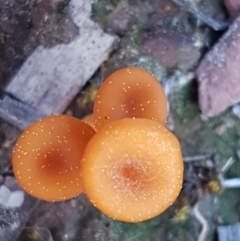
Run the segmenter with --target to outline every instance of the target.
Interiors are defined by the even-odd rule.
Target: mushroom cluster
[[[182,187],[183,173],[183,164],[180,144],[177,139],[165,126],[167,115],[167,99],[161,86],[153,76],[145,70],[134,67],[129,67],[117,71],[107,78],[98,91],[93,110],[93,114],[82,120],[63,115],[46,117],[27,128],[19,138],[13,150],[12,158],[13,170],[18,181],[25,191],[38,198],[48,201],[60,201],[69,199],[84,192],[92,203],[105,214],[117,220],[129,222],[139,222],[155,217],[164,211],[175,201]]]

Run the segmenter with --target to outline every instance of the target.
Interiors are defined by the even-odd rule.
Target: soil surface
[[[195,72],[201,60],[212,48],[225,32],[232,20],[229,16],[222,0],[198,0],[194,1],[168,0],[95,0],[92,6],[92,18],[108,33],[118,36],[120,40],[110,57],[104,62],[85,87],[80,91],[65,113],[81,118],[92,112],[93,103],[96,91],[107,76],[117,69],[127,66],[138,66],[149,70],[163,85],[169,101],[169,117],[167,125],[179,138],[185,159],[185,172],[183,189],[177,201],[165,212],[160,216],[146,222],[135,224],[122,223],[108,218],[91,205],[84,195],[63,203],[48,203],[34,199],[25,213],[29,215],[26,223],[19,219],[22,234],[11,241],[108,241],[152,241],[156,240],[177,241],[194,241],[203,235],[206,241],[216,241],[217,227],[224,224],[232,224],[240,221],[239,209],[240,199],[240,189],[226,189],[220,184],[221,178],[240,177],[240,158],[239,154],[240,126],[240,119],[232,112],[231,108],[220,114],[207,119],[201,113],[198,102],[198,87]],[[68,44],[80,32],[71,19],[68,9],[70,0],[0,0],[0,87],[2,91],[26,59],[39,44],[49,47],[62,43]],[[12,148],[21,131],[0,119],[0,184],[7,185],[7,177],[13,177],[11,169],[11,154]],[[222,172],[222,168],[231,157],[234,161],[227,172]],[[207,230],[203,233],[203,224],[199,219],[198,211],[206,223]],[[10,236],[14,226],[14,219],[5,239]],[[8,209],[0,207],[0,226],[3,213]]]

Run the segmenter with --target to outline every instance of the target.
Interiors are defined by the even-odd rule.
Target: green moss
[[[129,5],[135,6],[140,4],[142,1],[143,0],[128,0]]]
[[[236,189],[231,189],[233,190],[226,190],[219,196],[218,203],[218,215],[223,224],[232,224],[238,222],[239,222],[239,216],[240,194],[240,190]]]

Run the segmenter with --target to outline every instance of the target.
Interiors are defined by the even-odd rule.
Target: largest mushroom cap
[[[84,153],[82,165],[83,177],[83,184],[85,192],[93,204],[97,207],[104,213],[109,216],[122,221],[133,222],[137,222],[152,218],[161,213],[173,203],[177,197],[181,189],[183,177],[183,164],[181,151],[179,143],[175,136],[162,125],[154,121],[146,119],[121,119],[106,125],[91,139],[86,148]]]
[[[80,165],[84,149],[86,145],[95,132],[90,126],[75,118],[68,116],[60,115],[62,116],[52,116],[44,118],[36,122],[24,131],[17,141],[12,154],[12,163],[14,173],[21,187],[27,192],[33,196],[48,201],[60,201],[68,199],[80,194],[83,190],[80,174]]]
[[[142,118],[146,118],[154,120],[164,124],[166,123],[167,113],[167,100],[162,87],[153,75],[143,69],[135,67],[129,67],[118,70],[111,75],[104,81],[97,94],[93,111],[95,122],[95,126],[97,130],[106,124],[114,120],[129,117]]]

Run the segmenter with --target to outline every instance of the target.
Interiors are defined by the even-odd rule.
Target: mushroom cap
[[[147,119],[137,119],[127,118],[111,122],[106,125],[98,132],[94,136],[88,144],[84,152],[82,166],[82,178],[84,190],[86,194],[94,205],[107,215],[115,219],[128,222],[137,222],[146,220],[157,216],[170,206],[176,199],[182,187],[183,173],[183,163],[181,151],[179,143],[175,136],[162,125],[160,123]]]
[[[27,192],[33,196],[48,201],[62,201],[71,198],[80,194],[83,190],[81,178],[80,166],[84,149],[88,142],[95,132],[90,126],[76,118],[64,115],[57,116],[50,116],[42,119],[34,123],[27,128],[18,139],[12,153],[12,160],[13,170],[16,178],[21,187]]]
[[[133,117],[138,118],[146,118],[154,120],[164,124],[166,123],[167,115],[167,99],[163,90],[160,84],[152,74],[140,68],[134,67],[128,67],[116,71],[105,80],[97,93],[93,111],[96,129],[98,130],[111,121],[123,118],[129,118]]]

